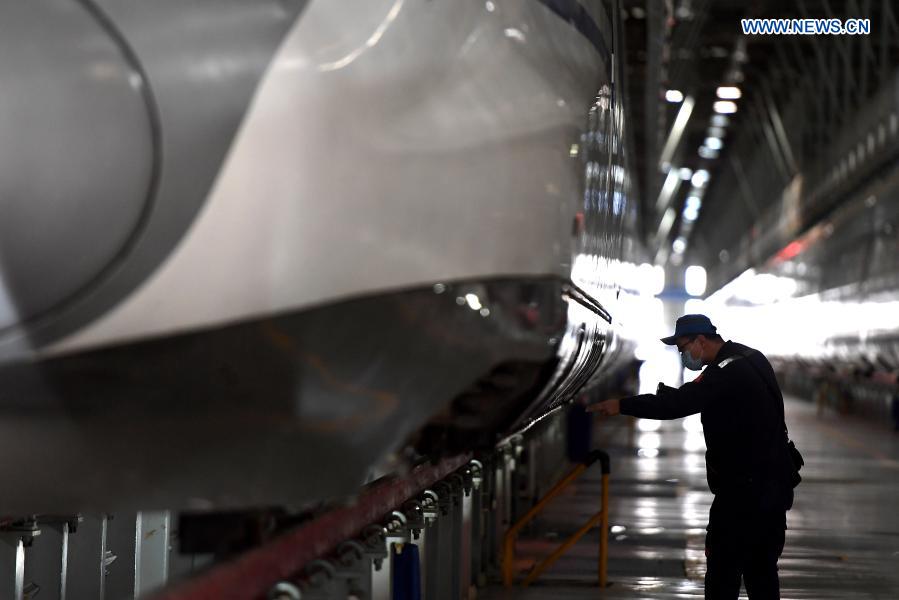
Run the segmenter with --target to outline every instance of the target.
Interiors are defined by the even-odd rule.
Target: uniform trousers
[[[780,509],[764,510],[746,503],[744,498],[733,499],[717,496],[712,506],[706,540],[707,571],[705,579],[705,600],[737,600],[743,582],[750,600],[780,600],[780,595],[777,563],[784,546],[786,523],[785,511]]]

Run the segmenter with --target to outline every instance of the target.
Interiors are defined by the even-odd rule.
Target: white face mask
[[[693,371],[698,371],[702,370],[703,364],[701,356],[698,358],[694,358],[689,351],[689,346],[693,344],[691,343],[687,345],[681,353],[681,361],[684,367]]]

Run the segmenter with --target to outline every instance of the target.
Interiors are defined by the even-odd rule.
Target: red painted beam
[[[334,550],[339,543],[355,537],[368,525],[380,522],[385,516],[408,500],[466,464],[471,459],[471,455],[462,455],[442,461],[436,465],[425,464],[415,468],[405,477],[391,479],[375,485],[361,493],[353,505],[336,508],[259,547],[214,567],[209,571],[166,590],[155,596],[155,600],[252,600],[265,598],[271,587],[278,582],[296,576],[309,561],[326,556]]]

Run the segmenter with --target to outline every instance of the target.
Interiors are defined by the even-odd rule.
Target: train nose
[[[5,4],[0,10],[0,86],[4,90],[0,104],[0,246],[0,331],[21,325],[57,309],[99,280],[126,250],[150,205],[154,166],[154,140],[150,92],[135,60],[110,28],[78,3],[29,2]],[[36,40],[35,31],[47,32]]]

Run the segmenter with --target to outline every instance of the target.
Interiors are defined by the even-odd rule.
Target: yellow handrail
[[[608,454],[600,450],[591,451],[586,460],[574,468],[546,494],[521,518],[508,530],[504,537],[503,566],[503,582],[505,587],[511,587],[514,577],[514,548],[516,538],[520,530],[543,510],[548,503],[579,477],[590,466],[598,460],[602,463],[602,501],[601,510],[547,558],[535,567],[524,580],[523,585],[527,586],[537,578],[544,570],[550,566],[579,539],[599,522],[600,528],[599,581],[601,587],[605,587],[607,576],[608,542],[608,487],[610,468],[610,463]]]

